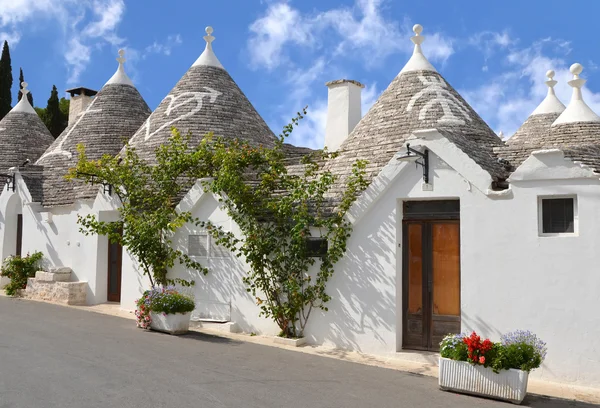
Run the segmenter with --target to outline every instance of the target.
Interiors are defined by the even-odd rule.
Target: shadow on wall
[[[372,233],[365,234],[357,228],[353,233],[348,243],[348,249],[343,259],[338,262],[333,276],[327,285],[327,291],[333,299],[327,304],[329,311],[325,312],[315,311],[315,315],[309,323],[305,332],[309,342],[316,344],[332,343],[339,348],[363,352],[365,344],[377,343],[384,345],[391,351],[395,350],[395,331],[396,307],[395,298],[396,278],[395,274],[396,256],[393,244],[396,240],[395,221],[391,215],[387,220],[375,228]],[[394,333],[392,337],[385,338],[382,334]]]

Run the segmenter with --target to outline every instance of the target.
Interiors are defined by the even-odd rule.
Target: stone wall
[[[52,268],[50,272],[40,271],[36,272],[35,278],[28,278],[27,286],[23,294],[23,297],[34,300],[41,300],[70,305],[86,305],[87,282],[70,282],[71,269],[62,267],[64,268]]]

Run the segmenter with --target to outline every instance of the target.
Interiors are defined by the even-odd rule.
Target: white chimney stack
[[[356,81],[341,79],[326,83],[328,90],[328,107],[325,138],[325,145],[329,151],[337,151],[360,120],[362,116],[361,107],[361,92],[364,85]]]

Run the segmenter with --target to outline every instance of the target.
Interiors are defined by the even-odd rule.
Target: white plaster
[[[577,179],[597,179],[598,175],[594,173],[592,169],[579,163],[573,161],[565,157],[563,151],[558,149],[535,150],[511,175],[508,182],[532,180],[554,180]]]
[[[554,79],[555,72],[553,70],[549,70],[546,75],[549,79],[545,82],[548,87],[547,95],[537,108],[532,112],[531,116],[541,114],[558,113],[562,113],[565,109],[565,105],[559,100],[555,94],[554,87],[557,83]]]
[[[26,113],[37,114],[29,102],[27,95],[29,91],[27,88],[28,84],[25,82],[23,82],[21,91],[22,93],[22,97],[15,107],[12,108],[11,112],[21,112]]]
[[[365,86],[354,81],[344,81],[342,82],[334,81],[325,85],[328,87],[328,106],[326,127],[325,134],[325,146],[330,151],[337,151],[342,143],[344,142],[362,117],[361,106],[361,91]]]
[[[571,65],[570,70],[574,77],[568,83],[573,89],[572,97],[570,103],[564,111],[554,122],[551,126],[555,126],[560,124],[580,122],[600,122],[600,117],[587,105],[583,99],[581,89],[586,81],[578,76],[582,72],[583,68],[579,63]]]
[[[174,111],[178,111],[182,107],[194,103],[191,110],[180,114],[173,119],[152,130],[152,115],[147,119],[142,126],[132,138],[130,142],[132,144],[140,142],[139,138],[144,137],[143,141],[146,141],[163,129],[172,126],[176,123],[186,118],[193,116],[203,108],[203,98],[208,97],[208,103],[215,103],[216,100],[222,93],[209,87],[203,87],[207,92],[184,92],[176,96],[168,95],[164,100],[169,100],[169,104],[165,112],[165,116],[170,116]]]
[[[413,31],[415,32],[415,36],[411,37],[411,40],[414,44],[414,48],[412,56],[400,72],[399,75],[406,72],[417,71],[422,71],[420,70],[437,72],[433,66],[427,59],[422,52],[421,45],[425,39],[425,37],[420,35],[423,29],[421,25],[417,24],[413,26]]]
[[[406,111],[411,112],[416,102],[427,95],[434,95],[431,99],[426,102],[424,106],[420,109],[418,118],[421,121],[426,119],[428,112],[434,105],[438,104],[443,108],[444,115],[435,122],[439,124],[461,125],[465,125],[465,120],[472,121],[467,106],[450,92],[448,88],[448,84],[440,77],[428,76],[419,76],[418,78],[425,87],[414,95],[407,104]],[[464,120],[455,116],[451,109],[451,105],[463,115]]]
[[[225,69],[222,65],[215,54],[212,48],[212,43],[216,37],[212,36],[213,28],[209,26],[210,27],[206,27],[206,31],[207,35],[203,37],[206,42],[206,46],[204,51],[192,66],[211,66],[220,68]]]
[[[119,63],[117,70],[113,76],[108,80],[104,86],[113,84],[117,84],[135,86],[131,80],[126,73],[123,65],[126,60],[124,57],[125,50],[121,49],[119,51],[119,58],[116,59]]]

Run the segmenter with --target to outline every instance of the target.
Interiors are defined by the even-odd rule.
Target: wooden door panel
[[[405,260],[406,268],[406,289],[407,306],[405,310],[404,322],[405,326],[403,343],[408,347],[419,348],[427,347],[424,340],[426,335],[425,328],[423,304],[423,225],[420,223],[411,223],[405,225],[406,243]]]
[[[432,246],[432,269],[431,274],[432,288],[431,349],[438,350],[440,342],[447,333],[460,333],[460,234],[460,228],[458,222],[436,222],[431,224]]]
[[[109,243],[108,250],[108,276],[107,299],[110,302],[120,302],[122,269],[122,246],[118,243]]]
[[[403,253],[403,348],[439,350],[439,343],[447,333],[459,333],[461,328],[460,305],[460,243],[459,202],[452,200],[436,202],[404,202],[403,240],[404,244]]]

